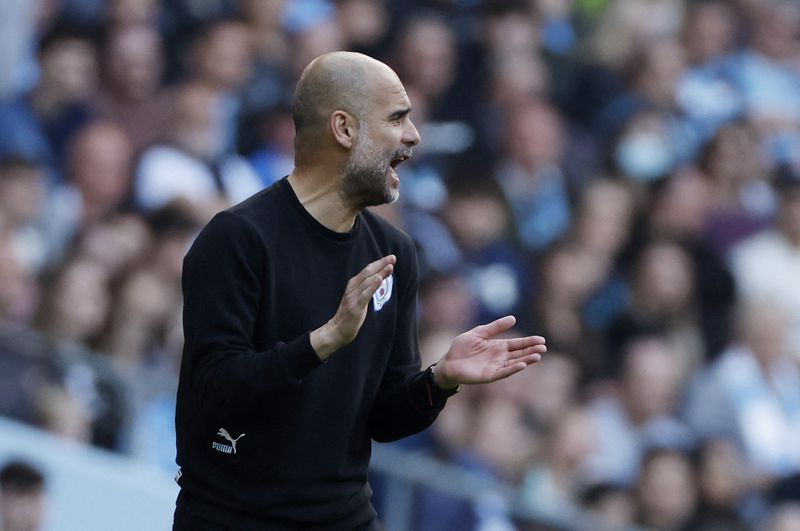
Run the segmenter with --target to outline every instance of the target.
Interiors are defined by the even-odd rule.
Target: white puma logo
[[[243,433],[234,439],[225,428],[219,428],[217,435],[223,437],[231,443],[230,446],[228,445],[221,444],[217,442],[212,442],[212,448],[223,453],[230,454],[236,454],[236,444],[238,440],[247,434]]]

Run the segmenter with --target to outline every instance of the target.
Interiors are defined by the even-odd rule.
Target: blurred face
[[[260,27],[279,25],[285,8],[286,0],[242,0],[240,10],[248,22]]]
[[[498,58],[494,63],[492,86],[492,99],[508,108],[522,104],[531,97],[539,97],[546,94],[549,82],[548,71],[540,58],[533,53],[517,53],[510,56]]]
[[[506,478],[515,479],[523,472],[535,446],[536,442],[534,434],[525,426],[520,408],[514,403],[498,399],[489,399],[481,404],[474,431],[472,448],[475,453],[487,464]]]
[[[42,529],[45,504],[45,497],[41,489],[33,492],[26,492],[4,491],[0,497],[0,515],[1,528],[6,531],[38,531]]]
[[[218,156],[223,147],[224,132],[221,117],[220,101],[215,93],[202,86],[194,84],[184,87],[179,94],[177,100],[177,113],[174,133],[174,140],[182,148],[195,156],[205,160],[212,160]]]
[[[734,124],[721,128],[713,140],[709,148],[708,165],[707,171],[714,181],[720,186],[736,188],[760,175],[761,171],[761,157],[757,147],[761,143],[755,131],[746,125]]]
[[[95,51],[89,43],[79,40],[65,40],[50,47],[41,57],[42,75],[42,86],[60,94],[62,101],[84,101],[89,98],[94,89],[96,80],[96,60]]]
[[[159,4],[159,0],[109,0],[109,18],[118,26],[126,26],[138,24],[147,24],[153,21],[158,14]]]
[[[486,195],[469,196],[452,198],[446,207],[445,215],[448,225],[456,238],[466,249],[479,249],[483,246],[497,240],[506,230],[508,223],[508,214],[502,201],[497,198]]]
[[[578,236],[582,244],[594,252],[604,256],[614,256],[621,248],[627,239],[633,212],[633,198],[628,190],[611,183],[599,182],[587,189],[582,202],[578,220]]]
[[[711,205],[712,191],[706,178],[692,168],[683,168],[669,177],[669,181],[662,195],[655,206],[652,216],[655,225],[670,235],[694,235],[699,234],[705,229],[708,210]]]
[[[73,180],[80,190],[85,200],[93,206],[98,206],[110,210],[119,205],[125,197],[130,183],[130,175],[133,153],[132,145],[124,132],[115,125],[106,124],[93,125],[81,135],[77,142],[73,159]]]
[[[380,41],[387,31],[388,19],[385,6],[382,1],[368,0],[348,0],[339,4],[339,17],[347,40],[352,46],[361,47],[373,45]]]
[[[693,271],[690,259],[684,250],[678,246],[670,243],[662,243],[653,245],[643,253],[639,266],[636,284],[637,293],[644,308],[651,312],[673,316],[680,312],[687,310],[691,300],[691,296],[693,280]]]
[[[455,39],[448,27],[436,20],[422,20],[415,23],[408,31],[403,42],[401,54],[404,75],[409,83],[422,93],[425,97],[434,99],[443,95],[451,86],[455,80],[456,62]]]
[[[546,426],[551,425],[561,417],[570,405],[577,385],[578,371],[576,363],[570,358],[565,355],[555,352],[550,352],[542,360],[535,371],[525,371],[506,381],[514,386],[511,398],[524,405],[536,418],[540,422]],[[537,393],[532,393],[531,389],[536,389]]]
[[[100,331],[104,325],[111,303],[110,293],[106,284],[106,272],[98,265],[85,260],[71,263],[61,277],[58,285],[52,294],[54,309],[52,328],[58,336],[80,342],[84,342]]]
[[[735,509],[740,496],[744,489],[742,463],[742,457],[736,448],[731,442],[721,439],[708,443],[703,452],[699,482],[700,490],[705,501],[712,506],[722,509]]]
[[[584,411],[576,410],[569,413],[560,420],[556,427],[551,446],[551,458],[560,466],[568,469],[577,470],[585,461],[593,449],[593,442],[596,438],[590,418]]]
[[[581,303],[599,283],[603,276],[606,264],[601,260],[580,248],[573,247],[556,250],[545,263],[543,274],[544,286],[550,303],[564,305],[571,307]]]
[[[207,81],[218,88],[224,90],[237,90],[247,81],[251,72],[251,46],[249,34],[245,26],[233,23],[222,25],[212,30],[199,50],[199,68],[201,76]]]
[[[515,111],[510,125],[508,141],[509,155],[528,169],[535,170],[548,165],[560,165],[563,154],[564,144],[562,124],[560,119],[556,112],[547,105],[535,103],[527,105]]]
[[[669,415],[672,411],[678,391],[681,368],[677,354],[669,350],[664,343],[654,340],[641,340],[632,344],[626,354],[625,371],[623,378],[624,397],[627,409],[634,422],[640,423],[662,415]]]
[[[32,168],[14,168],[8,170],[8,174],[0,177],[0,219],[4,218],[13,225],[23,224],[35,220],[40,210],[45,190],[44,191],[43,177],[39,169]]]
[[[366,112],[366,119],[360,121],[358,135],[344,169],[344,174],[340,193],[348,204],[360,208],[395,202],[399,196],[400,180],[395,170],[398,164],[411,157],[413,147],[419,143],[420,137],[410,118],[411,105],[405,90],[396,75],[387,71],[376,72],[376,82],[374,87],[370,89],[371,103]]]
[[[163,64],[160,38],[158,34],[153,28],[141,26],[119,30],[110,42],[106,64],[111,82],[117,90],[131,99],[138,100],[153,95],[159,87]]]
[[[732,14],[727,4],[720,2],[710,2],[704,4],[700,4],[694,9],[693,14],[687,22],[684,41],[692,61],[698,64],[702,64],[730,50],[734,42],[734,22]]]
[[[346,48],[341,30],[336,21],[326,21],[308,28],[295,36],[290,57],[293,74],[298,78],[307,65],[315,58],[325,53]]]
[[[530,16],[523,13],[513,12],[493,17],[486,20],[485,27],[482,33],[486,40],[488,48],[494,52],[498,57],[506,57],[519,53],[527,53],[531,50],[538,48],[539,37],[536,26]]]
[[[474,319],[476,312],[477,303],[470,291],[464,279],[458,276],[438,278],[433,285],[427,286],[421,297],[422,313],[422,328],[431,331],[456,331],[454,335],[467,328]]]
[[[94,224],[87,228],[80,242],[80,253],[101,264],[113,275],[119,273],[145,252],[150,238],[148,229],[143,220],[135,215],[121,215],[109,221]]]
[[[640,509],[645,524],[661,529],[677,529],[691,517],[696,501],[695,487],[690,463],[686,458],[680,455],[667,453],[655,457],[647,463],[640,478],[639,491]]]
[[[669,38],[658,43],[648,52],[646,66],[643,70],[637,84],[639,89],[654,102],[659,105],[667,105],[672,102],[676,85],[685,68],[685,54],[681,44]]]
[[[623,491],[614,491],[604,496],[602,499],[598,500],[592,508],[592,513],[598,516],[606,524],[613,529],[624,529],[633,524],[635,513],[635,508],[633,499],[629,492]]]

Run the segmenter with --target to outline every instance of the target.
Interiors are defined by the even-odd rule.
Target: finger
[[[386,278],[393,272],[393,265],[389,264],[377,273],[366,278],[360,287],[361,291],[359,295],[359,300],[365,305],[378,289]]]
[[[538,353],[534,353],[523,357],[515,359],[514,363],[524,362],[527,366],[536,363],[541,360],[542,356]]]
[[[529,364],[522,362],[516,362],[514,363],[510,363],[506,366],[498,368],[493,376],[493,381],[499,380],[510,376],[525,369]]]
[[[544,354],[547,350],[545,345],[535,345],[522,349],[508,352],[508,360],[516,360],[534,354]]]
[[[508,330],[516,324],[516,317],[509,315],[484,325],[479,325],[472,330],[481,337],[485,338],[489,338]]]
[[[359,284],[369,277],[378,273],[384,269],[388,265],[394,265],[396,262],[396,255],[391,254],[370,263],[360,272],[354,277]]]
[[[545,338],[538,336],[527,336],[529,337],[517,338],[507,340],[507,346],[509,351],[513,351],[522,349],[527,348],[531,346],[538,345],[545,345]]]

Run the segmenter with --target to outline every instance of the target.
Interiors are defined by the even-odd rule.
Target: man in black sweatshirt
[[[460,383],[484,383],[507,377],[538,361],[545,350],[543,337],[494,339],[515,324],[511,315],[458,336],[440,362],[420,372],[415,310],[418,275],[415,248],[409,237],[364,208],[396,200],[400,186],[394,167],[408,157],[420,138],[410,118],[411,104],[400,80],[387,65],[358,53],[336,52],[316,58],[305,70],[294,94],[295,168],[290,176],[218,215],[203,229],[185,258],[183,276],[185,345],[180,375],[176,418],[180,492],[173,529],[332,530],[379,529],[366,478],[372,440],[391,441],[419,432],[431,424]]]

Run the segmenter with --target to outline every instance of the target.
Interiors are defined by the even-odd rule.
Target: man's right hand
[[[325,360],[334,352],[354,340],[365,320],[369,301],[385,279],[392,273],[396,259],[396,255],[389,255],[367,265],[361,272],[349,280],[337,311],[333,318],[321,327],[313,331],[310,336],[311,345],[321,360]]]

